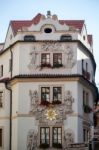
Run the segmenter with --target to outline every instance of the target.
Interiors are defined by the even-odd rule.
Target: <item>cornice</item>
[[[9,82],[11,85],[15,84],[19,82],[60,82],[65,81],[69,82],[73,81],[77,81],[91,90],[92,90],[93,94],[94,94],[96,99],[97,99],[98,95],[98,91],[97,87],[83,76],[79,74],[70,74],[66,75],[60,74],[21,74],[16,76],[14,76],[11,80],[10,78]]]
[[[63,43],[61,42],[70,43],[74,43],[72,42],[76,43],[74,42],[78,43],[83,47],[85,48],[83,49],[87,52],[91,59],[93,63],[94,71],[94,73],[96,69],[96,65],[95,60],[93,55],[87,47],[79,40],[66,41],[56,40],[58,41],[50,40],[45,40],[47,41],[43,40],[36,40],[34,41],[35,43],[38,42],[59,42]],[[0,50],[0,55],[1,55],[7,51],[8,50],[10,49],[8,48],[12,48],[15,44],[20,43],[32,43],[34,42],[32,41],[27,41],[19,40],[15,42],[5,49],[1,51]]]

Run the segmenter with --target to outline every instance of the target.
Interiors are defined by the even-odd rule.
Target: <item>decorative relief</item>
[[[39,102],[38,92],[35,90],[34,91],[30,90],[29,92],[30,98],[30,111],[35,112],[37,109]]]
[[[30,58],[30,62],[28,66],[28,67],[30,70],[37,67],[37,57],[38,53],[36,51],[36,46],[33,46],[31,49],[29,54]]]
[[[66,68],[72,68],[75,64],[76,62],[74,58],[74,53],[72,49],[71,47],[70,49],[69,45],[66,49],[66,53],[65,51],[66,57]]]
[[[29,93],[30,99],[30,113],[34,115],[35,115],[37,121],[38,119],[39,123],[51,124],[64,123],[62,122],[66,119],[66,115],[73,112],[72,108],[72,104],[74,101],[74,100],[70,91],[66,91],[65,94],[65,96],[64,103],[58,104],[51,104],[48,106],[40,104],[39,101],[38,92],[36,90],[32,91],[30,89]],[[49,118],[51,118],[51,122],[50,120]]]
[[[38,134],[36,130],[31,129],[28,133],[27,138],[27,150],[36,150],[37,144],[37,142]]]
[[[62,51],[63,49],[63,47],[61,43],[53,42],[44,42],[41,46],[41,50],[44,51]]]
[[[72,108],[72,104],[74,101],[73,96],[72,98],[72,94],[69,90],[65,92],[64,105],[67,113],[69,113],[73,111]]]
[[[74,135],[72,130],[71,129],[67,129],[66,131],[65,129],[64,136],[64,146],[65,148],[68,147],[69,144],[73,144],[74,142]]]

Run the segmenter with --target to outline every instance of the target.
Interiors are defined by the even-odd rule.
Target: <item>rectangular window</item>
[[[83,138],[84,142],[88,142],[89,138],[89,133],[88,129],[83,129]]]
[[[1,65],[0,68],[0,77],[4,76],[3,75],[3,65]]]
[[[3,106],[3,93],[4,92],[0,91],[0,108],[4,107]]]
[[[10,58],[9,60],[9,73],[11,71],[12,67],[12,62]]]
[[[49,103],[50,99],[50,87],[41,87],[41,102],[43,102],[48,101]]]
[[[0,129],[0,146],[1,148],[3,144],[2,143],[2,129]]]
[[[88,72],[88,63],[86,61],[86,72]]]
[[[41,66],[45,67],[44,66],[46,67],[47,66],[50,64],[50,54],[48,53],[44,53],[42,54],[41,55]]]
[[[62,99],[62,88],[60,87],[53,87],[53,101],[60,101],[61,103]]]
[[[62,66],[62,53],[54,53],[53,56],[53,66],[57,66],[56,67],[59,65]]]
[[[53,127],[53,138],[52,143],[53,141],[53,147],[55,144],[59,144],[62,145],[62,128],[60,127]]]
[[[41,127],[40,130],[40,145],[44,144],[48,144],[49,146],[50,142],[50,128],[48,127]]]
[[[89,105],[89,95],[87,91],[86,94],[86,105]]]
[[[85,91],[83,89],[83,107],[85,104]]]

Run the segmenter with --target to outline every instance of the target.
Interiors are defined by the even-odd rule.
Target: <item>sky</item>
[[[10,20],[31,20],[36,14],[41,13],[46,15],[46,13],[49,9],[50,10],[52,14],[57,14],[59,19],[72,20],[85,20],[85,21],[87,28],[87,33],[93,35],[93,47],[94,55],[96,62],[97,66],[96,73],[96,77],[95,77],[98,88],[99,86],[99,44],[99,40],[98,42],[99,36],[99,0],[1,0],[0,5],[0,43],[4,42],[5,40],[6,35],[8,27]]]

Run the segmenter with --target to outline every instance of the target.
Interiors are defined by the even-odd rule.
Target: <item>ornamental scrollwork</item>
[[[74,58],[74,53],[72,49],[71,47],[70,49],[69,45],[66,49],[65,53],[66,55],[66,66],[65,64],[66,68],[71,68],[75,65],[76,61]]]
[[[30,90],[29,92],[30,100],[30,113],[34,115],[37,121],[38,119],[39,123],[51,124],[64,123],[62,122],[66,119],[67,115],[68,114],[73,112],[72,108],[72,104],[74,101],[73,96],[72,98],[72,93],[70,91],[66,91],[65,94],[64,102],[59,104],[50,104],[49,106],[40,104],[39,99],[38,93],[35,89],[34,91]],[[52,112],[54,112],[55,117],[53,116],[55,119],[53,119],[50,121],[47,116],[48,111],[51,107]]]
[[[71,91],[67,90],[69,91],[65,91],[64,105],[65,108],[67,113],[71,113],[73,111],[72,108],[72,104],[74,101],[74,99],[73,99]]]
[[[28,67],[30,70],[37,67],[37,58],[38,52],[37,54],[36,46],[33,46],[31,49],[29,54],[30,60]]]
[[[74,135],[72,130],[70,129],[68,129],[64,131],[64,146],[65,148],[68,147],[69,144],[73,144],[74,142]]]
[[[38,134],[36,130],[31,129],[28,133],[27,138],[27,150],[36,150],[37,146]]]
[[[63,47],[61,43],[53,42],[44,42],[41,46],[41,50],[44,51],[62,51],[63,49]]]

